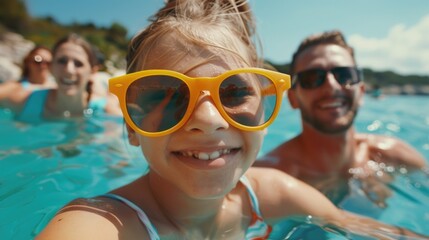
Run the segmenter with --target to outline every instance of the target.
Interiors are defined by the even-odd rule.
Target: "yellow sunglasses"
[[[116,77],[109,80],[109,91],[117,96],[126,122],[133,130],[142,135],[152,137],[163,136],[171,133],[182,127],[190,117],[201,94],[208,91],[216,107],[224,119],[233,126],[241,130],[252,131],[262,130],[273,122],[279,111],[284,91],[290,88],[290,75],[259,68],[242,68],[228,71],[216,77],[201,77],[193,78],[178,72],[167,70],[145,70]]]

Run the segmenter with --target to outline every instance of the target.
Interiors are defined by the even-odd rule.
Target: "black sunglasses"
[[[298,82],[303,89],[312,89],[316,88],[320,86],[325,82],[326,78],[328,72],[331,72],[334,76],[336,80],[339,84],[343,86],[348,85],[352,85],[358,83],[362,80],[361,72],[358,68],[354,67],[335,67],[329,70],[319,69],[311,69],[300,72],[292,76],[292,88],[295,87]]]

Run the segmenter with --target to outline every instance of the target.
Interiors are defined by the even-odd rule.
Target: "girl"
[[[172,0],[154,16],[149,26],[132,40],[127,58],[128,63],[127,74],[110,80],[109,90],[118,96],[126,122],[129,142],[136,147],[140,147],[149,165],[149,171],[140,178],[108,194],[89,199],[78,199],[71,202],[54,217],[37,239],[266,239],[272,230],[271,225],[286,217],[296,215],[313,215],[352,231],[357,229],[368,230],[367,224],[383,226],[377,222],[340,211],[321,194],[307,185],[277,170],[250,167],[256,158],[264,136],[263,130],[273,121],[280,106],[283,92],[290,87],[290,80],[288,75],[254,67],[262,66],[251,39],[253,32],[252,16],[247,2],[240,0]],[[399,233],[398,229],[382,225],[389,231]]]

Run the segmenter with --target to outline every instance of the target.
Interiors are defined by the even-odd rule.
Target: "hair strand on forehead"
[[[295,67],[296,61],[299,55],[307,49],[313,46],[315,46],[325,44],[334,44],[340,46],[344,48],[350,53],[352,57],[354,62],[355,62],[354,51],[352,47],[348,45],[345,39],[345,38],[341,32],[337,30],[332,30],[334,31],[329,31],[318,34],[315,34],[308,37],[303,40],[296,51],[293,55],[291,64],[290,68],[291,74],[295,74]]]
[[[150,18],[151,24],[145,29],[133,38],[130,43],[127,58],[127,72],[134,72],[145,68],[149,55],[151,55],[153,50],[167,38],[172,36],[183,45],[194,46],[204,49],[218,49],[234,55],[250,66],[258,66],[262,64],[260,60],[257,56],[257,49],[254,43],[255,28],[254,19],[248,1],[244,0],[171,0],[166,2],[166,5]],[[160,59],[165,54],[167,58],[170,53],[157,53],[153,55]],[[179,50],[172,46],[170,47],[176,51]]]

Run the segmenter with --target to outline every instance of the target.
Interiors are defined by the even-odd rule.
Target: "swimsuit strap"
[[[101,113],[105,112],[105,110],[107,103],[107,98],[99,98],[91,100],[88,104],[88,108],[92,109],[94,113]]]
[[[17,120],[23,121],[25,122],[32,121],[30,122],[41,120],[43,115],[44,108],[47,98],[49,91],[49,89],[40,89],[42,90],[37,90],[33,91],[27,99],[25,103],[24,107],[20,113],[16,116]]]
[[[16,115],[16,119],[20,121],[27,122],[37,122],[43,120],[43,114],[48,94],[51,89],[41,89],[39,90],[35,90],[29,95],[21,112]],[[101,98],[90,101],[88,107],[92,109],[94,113],[100,113],[104,112],[107,104],[107,99],[103,98]]]
[[[246,188],[249,194],[250,201],[252,209],[252,218],[249,226],[246,232],[246,239],[248,240],[252,240],[267,239],[270,234],[272,230],[271,226],[264,222],[262,215],[259,208],[259,203],[255,193],[248,179],[243,175],[240,179],[240,180]]]
[[[136,211],[140,220],[145,226],[149,234],[150,239],[153,240],[160,240],[159,234],[158,233],[156,229],[150,221],[149,219],[142,209],[137,206],[137,205],[125,198],[115,194],[109,193],[100,196],[105,197],[117,200],[123,203],[131,208]]]

